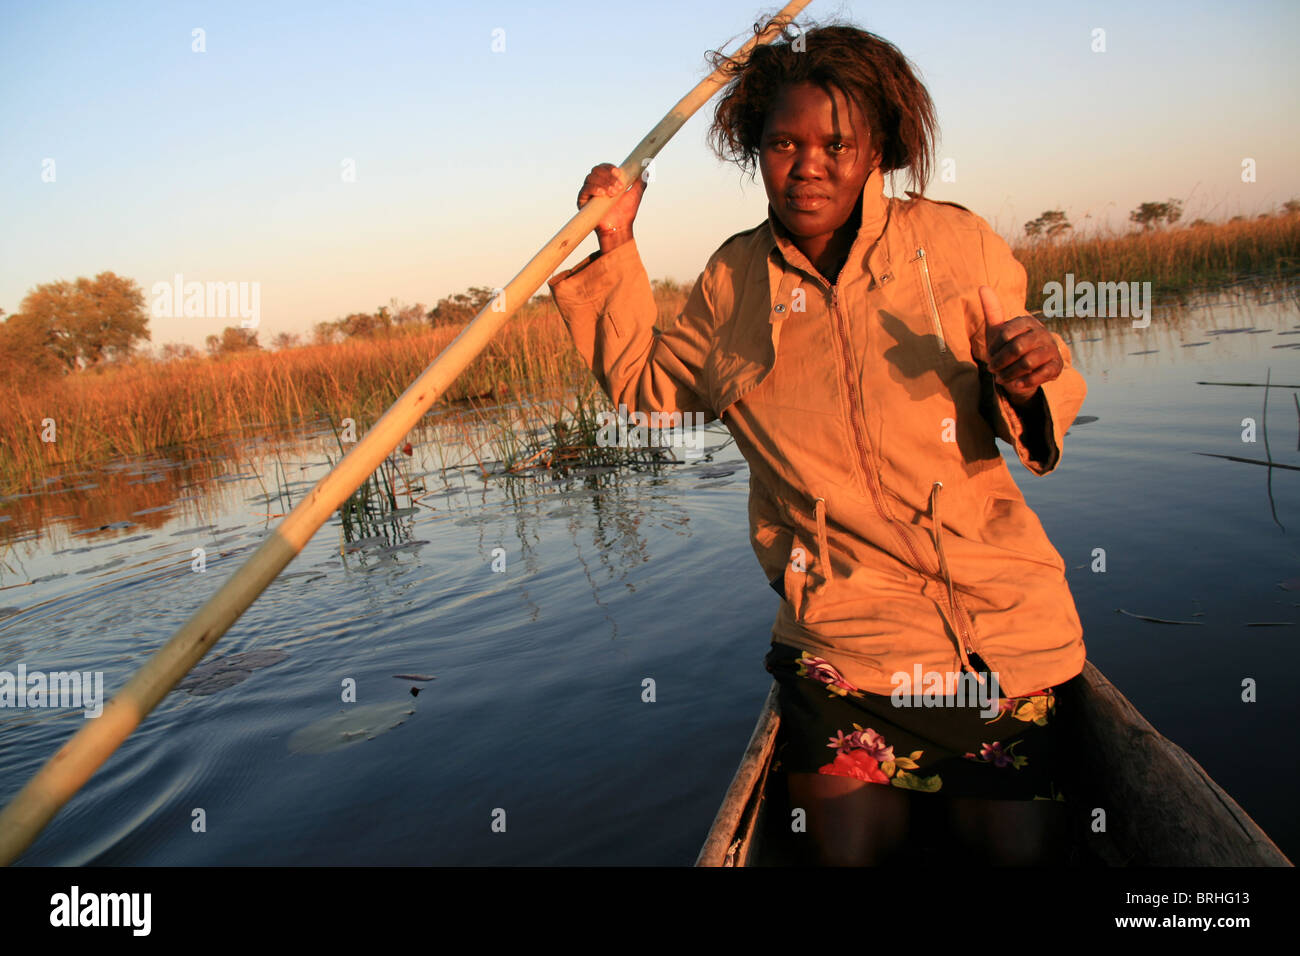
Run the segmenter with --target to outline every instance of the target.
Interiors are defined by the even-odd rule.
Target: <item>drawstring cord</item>
[[[943,549],[941,527],[938,510],[938,492],[943,482],[935,480],[932,485],[930,496],[931,533],[938,556],[940,569],[945,581],[948,592],[954,632],[963,671],[971,673],[981,685],[985,683],[984,679],[972,666],[966,651],[957,622],[957,616],[961,613],[957,606],[954,589]]]

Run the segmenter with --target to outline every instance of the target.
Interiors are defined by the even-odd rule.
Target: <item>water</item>
[[[779,600],[765,582],[747,541],[745,464],[716,422],[712,455],[697,464],[593,475],[564,483],[481,478],[477,467],[437,474],[449,439],[419,443],[406,471],[432,471],[415,507],[340,551],[342,528],[331,521],[203,661],[217,682],[173,691],[51,824],[22,862],[36,864],[688,864],[693,861],[744,746],[770,679],[761,666]],[[1300,466],[1300,415],[1293,398],[1300,375],[1300,332],[1300,309],[1285,297],[1266,303],[1227,299],[1156,319],[1146,331],[1090,319],[1059,326],[1091,391],[1056,474],[1036,480],[1005,451],[1014,474],[1065,560],[1091,658],[1164,735],[1186,748],[1292,858],[1300,857],[1300,833],[1291,811],[1300,791],[1288,730],[1300,719],[1300,626],[1245,626],[1252,622],[1300,621],[1300,473],[1200,455],[1265,459],[1264,442],[1242,443],[1244,417],[1262,427],[1263,389],[1197,385],[1203,381],[1271,382],[1267,430],[1272,461]],[[110,694],[212,593],[275,523],[277,482],[311,482],[324,472],[326,444],[305,441],[289,451],[185,465],[155,459],[58,479],[37,493],[0,502],[0,669],[101,671]],[[0,709],[0,800],[7,800],[84,720],[79,710]],[[355,682],[356,704],[325,748],[302,745],[342,708],[345,682]],[[1165,626],[1122,615],[1117,610],[1202,624]],[[1258,682],[1258,703],[1240,701],[1245,678]],[[204,548],[207,571],[192,571],[193,548]],[[1091,571],[1095,548],[1105,549],[1106,572]],[[645,680],[654,680],[655,702],[642,701]]]

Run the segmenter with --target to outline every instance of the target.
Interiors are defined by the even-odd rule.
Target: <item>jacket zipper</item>
[[[924,287],[928,302],[934,331],[938,339],[940,353],[946,351],[946,345],[935,298],[933,292],[928,265],[923,247],[917,247],[917,257],[914,261],[918,262]]]
[[[845,379],[850,406],[850,414],[855,441],[860,461],[874,502],[881,517],[890,522],[909,553],[917,570],[930,577],[909,537],[898,526],[885,510],[881,493],[876,484],[874,473],[870,466],[861,432],[856,388],[852,376],[850,359],[851,351],[843,319],[838,306],[838,284],[831,287],[833,312],[845,359]],[[974,653],[959,608],[953,608],[959,634],[967,653]],[[928,273],[925,273],[928,291]],[[924,268],[924,259],[922,254],[922,264]]]
[[[852,376],[851,364],[849,360],[851,350],[842,316],[838,308],[838,285],[832,287],[832,306],[845,358],[845,378],[850,406],[850,414],[854,436],[860,462],[875,504],[881,516],[893,524],[893,520],[886,512],[881,494],[874,480],[874,474],[869,462],[861,432],[856,388]],[[908,550],[918,570],[924,568],[910,540],[904,535],[899,535]]]

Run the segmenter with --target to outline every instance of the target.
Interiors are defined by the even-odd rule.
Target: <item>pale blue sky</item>
[[[36,284],[112,270],[149,287],[180,272],[188,280],[260,282],[263,339],[397,299],[426,303],[473,285],[500,286],[572,215],[577,187],[595,162],[618,161],[706,71],[702,53],[744,32],[759,14],[779,9],[745,0],[664,0],[647,7],[592,2],[34,3],[0,0],[0,308],[13,312]],[[1040,2],[891,4],[813,1],[806,13],[822,21],[839,16],[892,40],[918,65],[939,110],[939,158],[956,160],[956,183],[933,181],[926,194],[967,204],[1009,237],[1046,208],[1064,208],[1078,226],[1098,219],[1120,227],[1140,201],[1183,197],[1190,218],[1259,213],[1300,194],[1300,134],[1297,129],[1299,4],[1278,1],[1231,5],[1203,2],[1045,4]],[[720,242],[766,217],[763,187],[716,160],[704,144],[710,103],[662,151],[636,229],[649,274],[693,280]],[[227,321],[153,319],[153,341],[201,341]],[[1241,183],[1242,157],[1257,160],[1258,182]],[[1106,30],[1106,53],[1090,51],[1092,29]],[[206,53],[190,51],[195,27],[206,30]],[[356,161],[356,182],[341,181],[343,159]],[[505,29],[505,52],[491,51],[493,29]],[[40,179],[46,158],[55,159],[56,182]],[[590,238],[567,265],[595,247]]]

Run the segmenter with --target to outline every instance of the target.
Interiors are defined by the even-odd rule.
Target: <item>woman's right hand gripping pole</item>
[[[598,196],[619,196],[598,223],[595,230],[602,254],[632,239],[632,227],[649,178],[644,175],[637,177],[630,187],[620,167],[610,163],[596,165],[587,176],[578,194],[577,205],[581,210],[591,198]]]

